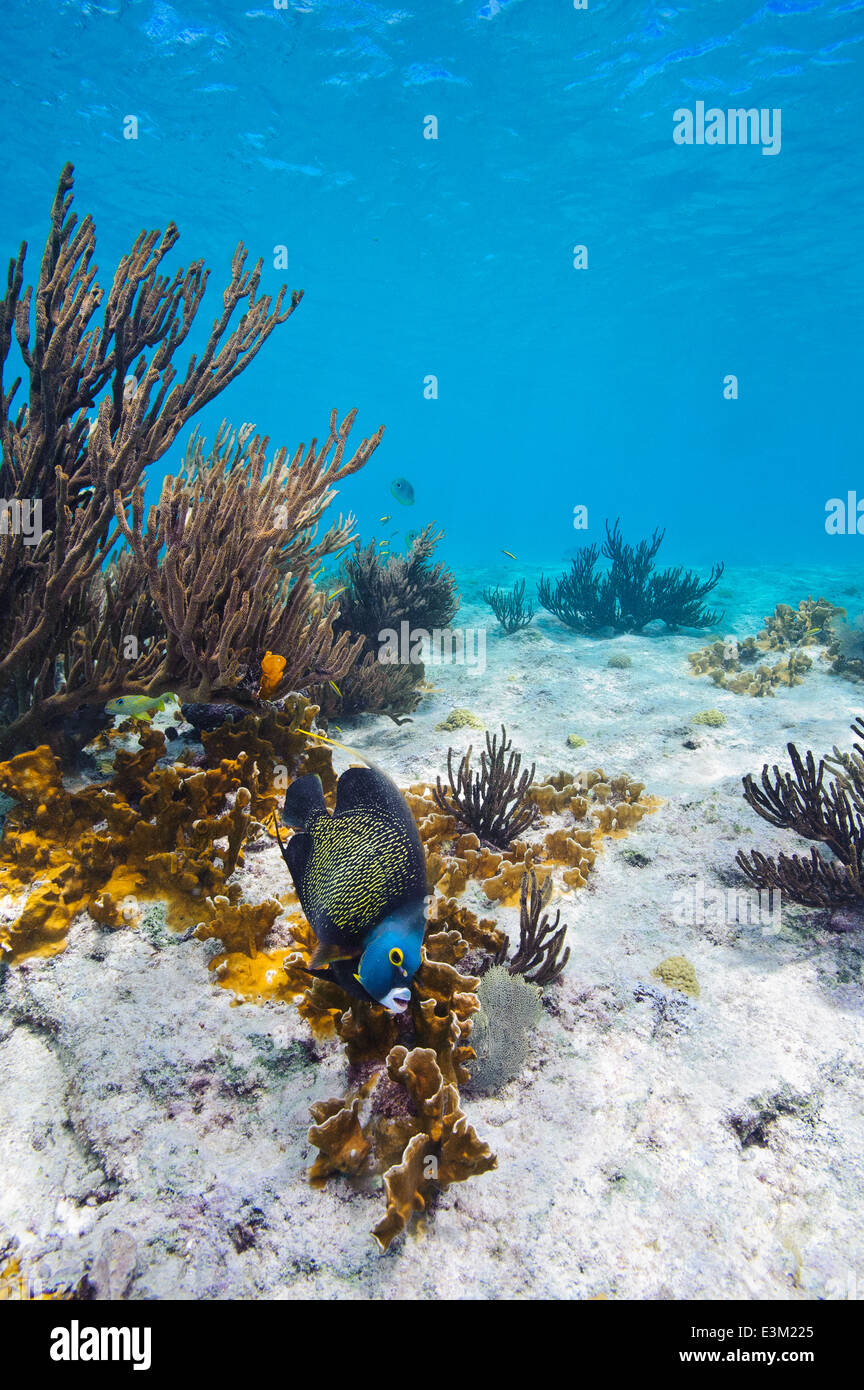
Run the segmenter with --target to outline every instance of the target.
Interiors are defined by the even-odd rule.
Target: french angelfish
[[[353,996],[377,1001],[394,1014],[404,1012],[411,998],[410,983],[421,963],[421,950],[426,922],[427,879],[423,847],[412,814],[395,784],[376,766],[350,768],[339,777],[334,815],[327,811],[320,779],[315,773],[297,779],[287,791],[282,818],[297,831],[287,843],[278,842],[304,912],[319,942],[308,967],[309,973],[332,980]]]

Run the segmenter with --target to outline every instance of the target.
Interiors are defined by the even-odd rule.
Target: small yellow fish
[[[342,698],[342,693],[337,684],[333,680],[329,680],[328,683],[333,689],[340,698]]]
[[[379,524],[383,524],[389,521],[391,518],[390,513],[380,517],[379,520]]]
[[[122,716],[134,718],[151,718],[155,712],[164,710],[169,702],[176,702],[176,696],[170,695],[159,697],[148,697],[140,695],[119,696],[106,703],[105,708],[107,713],[112,716]]]
[[[260,699],[269,699],[275,692],[282,678],[287,663],[285,657],[267,651],[261,661],[261,678],[257,694]]]
[[[502,552],[511,559],[516,560],[517,558],[513,553],[508,550],[502,548]]]
[[[340,594],[345,591],[347,586],[342,586],[342,587],[334,591],[327,596],[328,600],[329,601],[333,599]]]
[[[321,573],[323,573],[324,566],[321,566],[318,571],[314,574],[310,576],[312,583],[319,577]]]

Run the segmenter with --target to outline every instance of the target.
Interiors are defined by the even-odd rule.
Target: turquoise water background
[[[592,0],[580,11],[568,0],[439,0],[395,5],[329,0],[271,5],[124,0],[46,5],[4,0],[0,122],[4,168],[0,250],[11,255],[23,236],[31,245],[28,280],[35,276],[55,180],[66,159],[75,163],[78,212],[94,213],[103,282],[139,230],[176,221],[182,234],[170,267],[201,257],[213,268],[201,323],[216,315],[237,239],[265,258],[265,286],[304,287],[306,299],[248,370],[198,420],[210,437],[224,415],[291,446],[325,430],[330,408],[359,406],[358,431],[388,427],[381,449],[338,499],[357,513],[363,538],[435,519],[447,530],[444,557],[506,581],[521,571],[501,551],[554,570],[584,536],[571,526],[574,504],[589,506],[589,539],[601,538],[603,517],[620,515],[628,539],[666,525],[665,561],[824,566],[850,572],[861,566],[864,536],[826,537],[825,501],[861,487],[862,157],[864,2],[717,0],[678,6]],[[675,145],[673,111],[705,104],[782,110],[782,149],[773,157],[754,147]],[[397,475],[413,481],[417,503],[405,509],[388,492]],[[274,246],[288,247],[288,271],[273,270]],[[588,269],[573,269],[573,246],[588,246]],[[723,399],[723,378],[738,376],[739,399]],[[156,473],[177,468],[183,435]],[[125,116],[138,116],[138,140],[123,139]],[[424,378],[438,377],[439,399],[424,400]],[[437,117],[438,140],[424,139],[424,118]]]

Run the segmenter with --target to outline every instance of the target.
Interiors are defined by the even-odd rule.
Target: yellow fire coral
[[[8,813],[0,850],[0,894],[5,895],[0,944],[10,959],[62,951],[71,918],[86,908],[108,927],[133,922],[136,913],[128,899],[167,896],[180,925],[200,917],[200,901],[221,892],[234,901],[240,890],[226,881],[242,861],[242,845],[255,824],[251,805],[262,797],[256,767],[247,757],[222,761],[217,768],[157,766],[165,747],[163,734],[148,728],[140,734],[137,752],[118,751],[113,778],[107,784],[92,784],[72,793],[64,787],[59,764],[47,746],[17,756],[0,767],[0,788],[17,803]]]

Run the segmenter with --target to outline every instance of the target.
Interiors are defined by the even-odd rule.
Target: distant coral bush
[[[694,572],[679,568],[656,571],[654,560],[665,533],[657,530],[650,541],[643,540],[636,546],[624,543],[617,519],[613,528],[606,522],[606,539],[601,548],[594,544],[584,547],[572,562],[571,570],[552,582],[543,577],[538,588],[539,603],[573,630],[588,635],[610,629],[615,632],[640,632],[649,622],[662,621],[671,630],[681,627],[710,627],[720,621],[721,615],[703,607],[702,601],[718,583],[724,569],[723,563],[714,564],[709,579],[701,582]],[[611,562],[607,573],[597,574],[596,565],[601,554]]]

